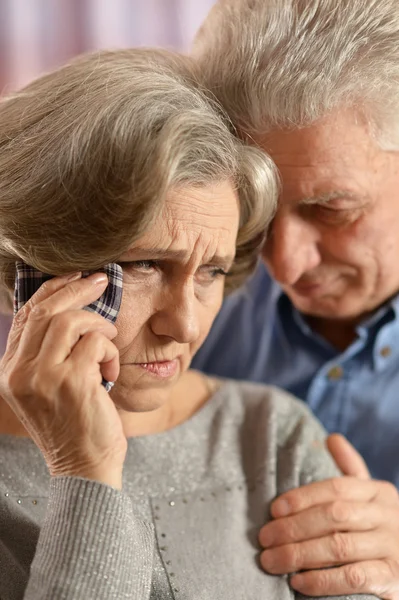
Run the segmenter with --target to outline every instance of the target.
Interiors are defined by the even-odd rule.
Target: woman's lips
[[[176,373],[178,369],[179,363],[177,358],[170,361],[155,362],[145,363],[135,363],[135,365],[143,369],[152,375],[162,378],[168,378],[173,377]]]

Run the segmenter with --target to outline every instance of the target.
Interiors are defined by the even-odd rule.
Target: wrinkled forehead
[[[226,225],[229,221],[230,225],[239,220],[239,205],[237,193],[231,182],[226,181],[205,186],[181,186],[170,191],[164,203],[162,211],[162,218],[168,221],[174,220],[217,228],[220,225]]]
[[[180,253],[181,257],[197,254],[201,258],[215,254],[234,255],[239,222],[239,204],[236,192],[231,184],[226,182],[205,187],[180,187],[169,194],[158,217],[150,228],[137,242],[136,246],[149,249],[160,248]]]
[[[366,161],[370,155],[381,151],[367,122],[362,116],[349,109],[347,110],[339,110],[305,127],[297,128],[288,128],[274,129],[261,136],[256,140],[266,152],[270,154],[275,161],[282,164],[290,162],[299,166],[306,166],[310,164],[321,164],[327,162],[344,162],[350,157],[357,164]]]
[[[288,194],[306,198],[315,195],[346,190],[350,195],[363,194],[370,185],[370,180],[380,160],[384,160],[384,152],[379,148],[366,123],[350,112],[344,111],[325,118],[307,127],[299,129],[277,129],[269,132],[256,141],[269,153],[279,169],[282,186],[282,198]]]

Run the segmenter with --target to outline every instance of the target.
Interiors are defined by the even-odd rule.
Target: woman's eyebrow
[[[123,255],[126,259],[135,260],[147,259],[148,260],[154,259],[161,260],[173,260],[179,262],[187,261],[187,251],[158,248],[145,249],[145,248],[136,247],[130,249]],[[231,265],[234,259],[234,255],[230,254],[224,255],[216,254],[206,261],[216,265]]]

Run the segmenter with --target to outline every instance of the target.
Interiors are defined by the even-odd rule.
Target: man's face
[[[370,135],[366,125],[351,112],[339,112],[308,128],[289,132],[275,130],[260,140],[262,146],[272,157],[279,169],[283,186],[278,210],[274,219],[264,251],[264,259],[271,274],[280,284],[298,310],[306,314],[323,318],[356,320],[379,306],[399,290],[399,153],[382,151]]]

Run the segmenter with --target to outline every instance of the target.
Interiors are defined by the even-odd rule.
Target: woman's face
[[[120,374],[111,394],[113,400],[120,408],[130,411],[144,411],[157,409],[169,399],[172,389],[182,373],[188,369],[192,357],[203,342],[222,303],[226,275],[234,259],[239,221],[239,207],[236,193],[229,181],[221,184],[198,188],[186,187],[175,190],[167,199],[162,214],[153,227],[136,242],[119,260],[124,272],[122,306],[116,323],[118,334],[114,341],[120,352]]]

